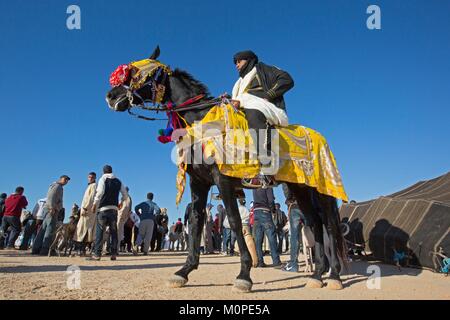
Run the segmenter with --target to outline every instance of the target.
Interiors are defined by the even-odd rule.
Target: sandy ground
[[[362,261],[352,262],[350,271],[342,276],[344,289],[340,291],[333,291],[326,288],[318,289],[306,289],[307,273],[291,273],[272,268],[252,269],[251,275],[254,283],[252,293],[232,293],[232,284],[239,271],[240,266],[239,257],[226,257],[219,255],[202,255],[199,269],[192,272],[187,286],[179,289],[167,288],[165,280],[183,264],[186,258],[186,252],[170,252],[152,253],[148,256],[133,256],[128,254],[119,256],[117,261],[111,261],[106,257],[100,261],[88,261],[79,257],[36,257],[27,252],[21,252],[14,250],[1,250],[0,255],[0,299],[186,299],[190,300],[207,299],[254,299],[367,299],[371,300],[386,299],[443,299],[450,300],[450,277],[424,270],[404,269],[400,272],[393,266]],[[369,265],[378,265],[381,270],[380,289],[368,289],[367,280],[370,275],[367,271]],[[67,284],[77,273],[67,273],[67,268],[72,265],[80,267],[80,289],[68,289]],[[285,253],[281,261],[287,261],[289,257]],[[265,256],[266,263],[270,263],[270,256]]]

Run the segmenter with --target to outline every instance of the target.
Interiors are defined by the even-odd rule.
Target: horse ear
[[[160,53],[160,49],[158,44],[157,46],[152,54],[149,58],[151,60],[155,60],[159,57]]]

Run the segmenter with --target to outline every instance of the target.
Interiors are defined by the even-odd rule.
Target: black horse
[[[231,228],[236,234],[236,238],[240,249],[241,269],[232,289],[241,292],[247,292],[251,290],[252,282],[250,275],[252,260],[244,239],[237,201],[236,190],[242,190],[241,179],[229,177],[221,174],[216,164],[188,164],[186,171],[190,177],[190,185],[192,201],[192,210],[189,219],[189,227],[188,255],[185,265],[169,279],[169,284],[173,287],[182,287],[187,283],[189,273],[199,266],[201,233],[204,225],[207,200],[208,194],[212,186],[216,185],[222,197]],[[344,261],[346,253],[345,246],[339,227],[339,214],[336,199],[330,196],[318,193],[315,189],[303,184],[297,184],[287,183],[288,189],[295,197],[302,211],[312,223],[315,237],[315,270],[306,287],[317,288],[323,287],[322,276],[331,268],[330,278],[327,287],[333,289],[342,289],[342,283],[339,276],[341,268],[339,257]],[[166,104],[170,102],[179,105],[191,98],[201,95],[205,95],[198,103],[204,102],[203,107],[180,109],[179,114],[190,124],[201,120],[212,106],[206,107],[208,101],[212,100],[207,87],[195,79],[185,71],[175,69],[170,75],[162,80],[164,83],[152,83],[151,79],[135,91],[129,91],[129,79],[122,85],[115,86],[107,94],[106,99],[109,107],[116,111],[127,111],[134,105],[141,105],[145,102],[154,102],[154,88],[161,84],[166,87],[162,103]],[[331,262],[327,259],[324,252],[323,228],[323,224],[330,240]],[[151,61],[157,59],[160,52],[158,46],[150,57]],[[251,113],[246,116],[251,117]]]

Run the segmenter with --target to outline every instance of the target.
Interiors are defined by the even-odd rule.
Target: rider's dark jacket
[[[257,73],[255,78],[251,82],[248,87],[247,92],[251,94],[267,100],[279,108],[286,110],[286,108],[283,95],[294,86],[294,82],[291,76],[286,72],[276,67],[267,65],[261,62],[256,64]]]

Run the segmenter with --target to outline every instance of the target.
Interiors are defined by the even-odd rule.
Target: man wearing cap
[[[36,237],[32,250],[32,254],[48,255],[49,253],[49,249],[55,235],[58,215],[63,208],[63,187],[69,182],[70,178],[66,175],[62,175],[59,180],[51,184],[48,191],[46,199],[47,200],[43,210],[46,211],[46,215],[41,227]],[[52,255],[56,252],[50,252]]]
[[[232,95],[232,101],[235,107],[242,107],[246,115],[249,128],[256,130],[267,130],[267,124],[271,125],[288,126],[288,119],[283,95],[294,86],[294,81],[288,73],[276,67],[267,65],[259,61],[255,53],[249,50],[236,53],[233,58],[240,77],[236,82],[233,88]],[[259,144],[263,145],[264,141],[260,141],[259,132],[257,132],[256,139],[257,156],[261,156]],[[258,186],[258,181],[255,181],[255,187]]]

